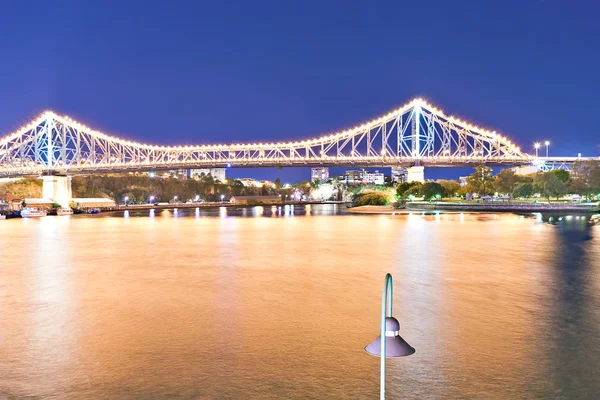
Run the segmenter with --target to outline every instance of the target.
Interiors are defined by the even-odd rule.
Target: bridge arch
[[[20,176],[50,174],[75,174],[95,172],[136,171],[180,168],[286,166],[362,166],[366,167],[431,166],[454,166],[475,164],[504,165],[517,165],[530,163],[534,158],[525,153],[505,136],[447,115],[441,110],[421,99],[416,99],[378,118],[352,128],[306,140],[274,143],[242,143],[181,146],[162,146],[140,143],[105,134],[84,125],[66,116],[61,116],[51,111],[46,111],[33,121],[15,132],[0,139],[0,176]]]

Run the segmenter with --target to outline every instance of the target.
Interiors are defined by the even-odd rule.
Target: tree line
[[[541,171],[533,174],[517,175],[513,169],[505,169],[494,175],[492,169],[484,165],[477,166],[474,173],[466,178],[466,186],[460,186],[459,182],[451,180],[441,180],[423,183],[417,182],[407,182],[397,185],[397,197],[407,200],[411,197],[422,197],[427,200],[444,197],[462,197],[469,193],[481,195],[493,195],[497,193],[501,195],[508,195],[514,198],[528,198],[538,194],[548,199],[553,198],[559,198],[567,194],[577,194],[589,200],[600,196],[600,161],[592,160],[574,162],[571,171],[559,170]]]
[[[151,177],[144,175],[103,175],[75,176],[72,180],[73,197],[91,198],[98,197],[107,197],[121,203],[126,196],[131,204],[145,204],[152,198],[153,202],[168,202],[175,199],[179,201],[197,200],[210,201],[221,201],[221,195],[228,199],[233,196],[268,195],[285,194],[292,189],[281,189],[280,180],[276,182],[275,187],[263,185],[262,187],[246,186],[239,180],[227,179],[224,183],[214,179],[210,174],[197,179],[183,179],[174,177],[162,178]]]

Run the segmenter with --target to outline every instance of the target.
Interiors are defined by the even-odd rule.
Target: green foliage
[[[425,200],[429,200],[433,198],[440,198],[444,196],[445,192],[444,187],[440,184],[436,182],[426,182],[421,188],[419,193]]]
[[[355,206],[376,205],[387,205],[390,199],[387,195],[381,192],[368,191],[359,194],[354,198],[353,203]]]
[[[413,188],[416,187],[416,193],[413,193],[413,195],[417,195],[420,190],[422,183],[417,181],[413,181],[411,182],[406,182],[400,183],[397,187],[396,192],[397,196],[401,198],[405,198],[408,196],[407,192]]]
[[[538,191],[542,195],[548,199],[552,197],[556,197],[557,199],[561,196],[564,196],[567,192],[567,186],[551,171],[546,172],[542,172],[538,173],[534,181],[534,190]]]
[[[419,197],[421,191],[422,185],[419,181],[419,184],[411,187],[405,192],[404,191],[404,195],[406,199],[410,198],[410,196],[417,197]]]
[[[498,173],[495,177],[495,189],[500,193],[508,194],[512,193],[520,182],[520,177],[511,169],[504,169]]]
[[[568,184],[569,191],[572,193],[576,193],[584,196],[588,198],[592,197],[600,192],[600,161],[590,160],[585,161],[579,161],[575,162],[572,168],[570,176],[571,178]]]
[[[493,173],[492,169],[484,165],[479,166],[475,167],[475,173],[467,177],[467,191],[471,193],[476,193],[480,195],[486,195],[493,194],[495,190]]]
[[[53,203],[52,206],[53,209],[56,209],[61,208],[61,205],[57,203]]]
[[[215,182],[210,175],[205,175],[201,180],[187,179],[178,179],[174,177],[166,178],[150,177],[146,175],[116,175],[109,175],[77,176],[73,177],[72,184],[73,197],[109,197],[121,203],[125,196],[129,197],[128,204],[134,204],[145,203],[149,200],[150,196],[154,196],[153,202],[168,202],[177,196],[179,201],[195,200],[196,196],[205,201],[220,201],[220,195],[224,194],[227,199],[233,196],[286,194],[291,193],[292,189],[283,189],[279,190],[269,187],[258,188],[254,187],[245,187],[241,181],[235,179],[232,184],[220,184]]]
[[[461,187],[458,181],[454,180],[445,180],[441,179],[436,181],[438,183],[443,186],[446,196],[451,197],[455,196],[456,194],[460,194],[461,190]]]
[[[515,198],[527,198],[531,197],[534,193],[533,183],[519,183],[515,188],[512,193],[512,197]]]
[[[42,180],[35,178],[27,178],[16,181],[0,184],[0,198],[9,201],[14,199],[35,198],[42,198],[42,187],[43,183]]]
[[[570,175],[569,171],[565,170],[553,170],[549,171],[552,172],[560,181],[564,183],[568,182]]]

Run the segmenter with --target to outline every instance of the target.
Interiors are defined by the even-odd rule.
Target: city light
[[[381,129],[382,125],[394,122],[402,115],[416,110],[420,114],[427,112],[439,119],[447,120],[451,130],[467,130],[463,132],[472,137],[479,136],[478,140],[484,140],[505,153],[503,157],[510,159],[515,158],[526,158],[519,148],[506,138],[496,133],[471,124],[455,117],[445,115],[443,111],[431,105],[422,99],[417,98],[383,116],[349,129],[307,140],[273,143],[184,146],[164,146],[144,144],[111,136],[90,128],[66,116],[60,116],[50,111],[46,111],[33,121],[0,140],[0,148],[26,132],[37,129],[44,124],[68,126],[77,135],[86,134],[94,138],[89,140],[100,140],[103,145],[120,145],[129,147],[122,153],[129,152],[136,155],[134,159],[126,161],[115,159],[90,161],[90,157],[78,162],[79,169],[94,167],[108,168],[168,165],[172,159],[168,152],[184,152],[186,157],[197,164],[212,164],[216,157],[221,158],[225,152],[229,158],[253,159],[259,162],[267,161],[278,162],[292,160],[300,162],[310,159],[318,161],[339,160],[375,161],[388,156],[387,148],[382,148],[380,154],[370,153],[366,157],[358,154],[329,154],[330,147],[322,147],[376,129]],[[321,147],[318,151],[307,152],[306,147]],[[421,157],[420,151],[413,157]],[[226,166],[231,167],[231,162],[227,161]],[[448,148],[441,153],[450,153]],[[216,154],[208,156],[211,151]],[[478,155],[470,158],[480,158]],[[136,147],[138,151],[130,147]],[[35,164],[31,168],[35,168]]]

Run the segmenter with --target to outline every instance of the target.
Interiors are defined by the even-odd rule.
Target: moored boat
[[[74,211],[70,208],[59,208],[57,211],[57,215],[59,216],[72,215],[74,214]]]
[[[40,217],[44,217],[47,215],[47,211],[43,209],[24,207],[21,211],[21,217],[26,218]]]

